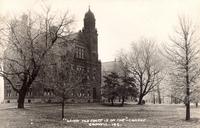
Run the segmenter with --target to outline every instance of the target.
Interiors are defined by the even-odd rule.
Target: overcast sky
[[[96,27],[98,31],[98,35],[99,57],[103,62],[108,61],[114,60],[117,53],[121,48],[125,49],[129,48],[132,41],[136,41],[142,37],[153,38],[159,42],[168,42],[168,36],[173,30],[177,23],[177,15],[184,15],[188,16],[192,18],[194,22],[200,25],[200,0],[42,0],[51,6],[52,10],[57,10],[59,14],[68,10],[69,10],[71,14],[75,16],[75,31],[82,29],[83,25],[83,20],[85,12],[87,12],[89,4],[92,11],[95,15],[96,21]],[[15,15],[27,10],[27,9],[31,9],[36,11],[40,11],[41,7],[41,0],[0,0],[0,14],[9,16],[10,15]]]

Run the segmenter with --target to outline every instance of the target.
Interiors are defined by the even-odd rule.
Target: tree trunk
[[[111,98],[112,107],[114,104],[114,98]]]
[[[186,120],[190,120],[190,88],[189,73],[189,65],[188,67],[189,63],[189,52],[188,39],[188,35],[185,35],[185,39],[184,37],[185,41],[185,48],[186,54],[185,52],[186,56],[186,64],[185,65],[186,69],[185,67],[186,73],[186,77],[185,75],[186,79],[186,99],[187,97],[186,102],[187,100],[186,104],[187,102],[186,109]]]
[[[190,120],[190,101],[188,101],[188,103],[186,105],[186,120]]]
[[[160,105],[162,103],[161,98],[162,97],[158,97],[158,101]]]
[[[171,94],[171,105],[173,102],[173,98]]]
[[[186,120],[190,120],[190,91],[189,78],[189,72],[188,65],[188,61],[187,61],[186,68]],[[187,58],[186,58],[186,60],[189,60]]]
[[[114,102],[112,98],[111,103],[112,101],[112,107],[114,104]]]
[[[142,77],[141,75],[140,80],[140,88],[139,93],[140,91],[139,96],[139,98],[138,105],[142,105],[143,95],[142,91],[143,93],[143,84],[142,80],[143,82]]]
[[[24,108],[24,102],[27,91],[27,89],[25,87],[21,89],[19,93],[18,102],[18,108]]]
[[[157,88],[158,99],[158,103],[161,104],[161,100],[160,89],[159,85],[158,83]]]
[[[64,119],[64,105],[65,107],[64,98],[62,101],[62,119]]]
[[[196,102],[196,108],[198,108],[198,102]]]
[[[156,101],[155,94],[153,94],[153,102],[155,105]]]
[[[124,106],[125,97],[123,95],[122,98],[121,106]]]
[[[143,95],[140,94],[139,98],[138,105],[142,105]]]
[[[186,74],[187,72],[186,77],[186,81],[187,83],[186,88],[187,86],[186,91],[186,120],[190,120],[190,88],[189,81],[189,77],[188,73],[189,75],[188,71],[188,67],[186,71],[187,71]]]

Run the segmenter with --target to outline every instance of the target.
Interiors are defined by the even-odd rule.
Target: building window
[[[53,97],[54,93],[54,89],[51,89],[51,94]]]
[[[11,90],[9,88],[7,91],[7,96],[10,97],[11,97]]]
[[[89,90],[88,93],[88,97],[92,96],[91,95]]]
[[[43,95],[46,96],[46,92],[44,88],[44,90]]]
[[[75,51],[76,49],[75,57],[81,59],[85,59],[85,49],[82,47],[76,47]]]
[[[85,55],[85,51],[82,47],[81,52],[81,58],[84,59],[85,58],[84,53]]]
[[[74,96],[75,96],[75,89],[72,89],[72,91],[71,95]]]
[[[49,91],[49,95],[52,96],[54,95],[54,90],[52,89],[47,90]]]
[[[93,80],[96,80],[96,68],[93,68]]]
[[[32,96],[32,88],[29,88],[27,94],[25,95],[29,96]]]
[[[54,89],[46,88],[44,88],[44,96],[53,96],[54,94]]]
[[[80,97],[84,97],[85,96],[84,91],[82,88],[80,91]]]
[[[79,58],[78,53],[79,55],[78,47],[76,47],[75,50],[76,52],[75,57],[78,58]]]

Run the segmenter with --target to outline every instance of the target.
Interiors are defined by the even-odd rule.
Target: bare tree
[[[79,70],[77,70],[74,64],[74,59],[75,51],[74,53],[75,48],[75,44],[70,41],[70,42],[63,41],[65,42],[59,44],[56,51],[55,49],[54,52],[52,55],[54,59],[54,63],[53,63],[48,67],[50,68],[46,68],[47,72],[49,72],[48,78],[48,82],[50,86],[51,89],[53,89],[53,92],[55,96],[56,96],[58,101],[62,101],[60,102],[62,105],[62,119],[64,119],[64,110],[65,102],[66,100],[71,98],[72,99],[77,96],[76,95],[75,90],[77,90],[81,87],[83,80],[84,76],[83,71]]]
[[[134,43],[131,45],[133,45],[130,56],[128,60],[130,68],[131,75],[133,75],[136,81],[136,86],[138,87],[139,91],[139,99],[138,104],[142,104],[143,97],[153,90],[156,87],[160,84],[164,77],[163,78],[162,70],[163,68],[161,64],[161,60],[159,56],[157,47],[156,46],[154,41],[146,39],[141,39],[138,43]]]
[[[11,22],[7,22],[7,32],[3,31],[8,35],[3,35],[7,37],[6,47],[6,49],[4,52],[4,56],[0,58],[4,65],[0,71],[0,75],[4,78],[13,89],[15,91],[19,94],[18,99],[18,108],[24,108],[24,102],[26,94],[28,90],[37,77],[40,71],[45,65],[45,59],[48,55],[48,53],[57,42],[59,38],[62,38],[67,35],[71,33],[70,26],[72,22],[73,24],[73,20],[67,12],[63,16],[59,17],[50,14],[50,9],[47,9],[45,15],[31,15],[31,12],[27,15],[22,15],[22,19],[16,18],[11,20]]]
[[[198,79],[200,74],[199,64],[199,47],[197,43],[198,41],[196,33],[197,32],[194,25],[192,23],[190,19],[185,17],[179,17],[179,22],[174,35],[170,37],[172,44],[166,47],[166,55],[167,59],[171,61],[170,68],[170,73],[172,84],[174,85],[173,88],[175,95],[178,99],[183,100],[186,106],[186,120],[190,120],[190,108],[191,94],[195,92],[197,84],[196,85],[197,79]]]

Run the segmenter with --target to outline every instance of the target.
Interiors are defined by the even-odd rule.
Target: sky
[[[131,46],[131,43],[138,40],[143,37],[148,38],[154,39],[159,43],[165,43],[169,41],[168,37],[174,30],[174,29],[178,23],[178,16],[184,15],[190,17],[194,23],[200,25],[200,0],[0,0],[0,15],[8,16],[20,14],[30,9],[38,12],[42,11],[42,1],[51,7],[55,11],[59,14],[61,14],[67,10],[75,17],[75,21],[74,25],[75,31],[82,29],[83,25],[83,19],[85,14],[88,10],[89,5],[91,10],[94,14],[96,19],[96,26],[98,33],[98,41],[99,59],[103,62],[109,61],[113,61],[116,57],[117,53],[122,49],[128,50]]]

